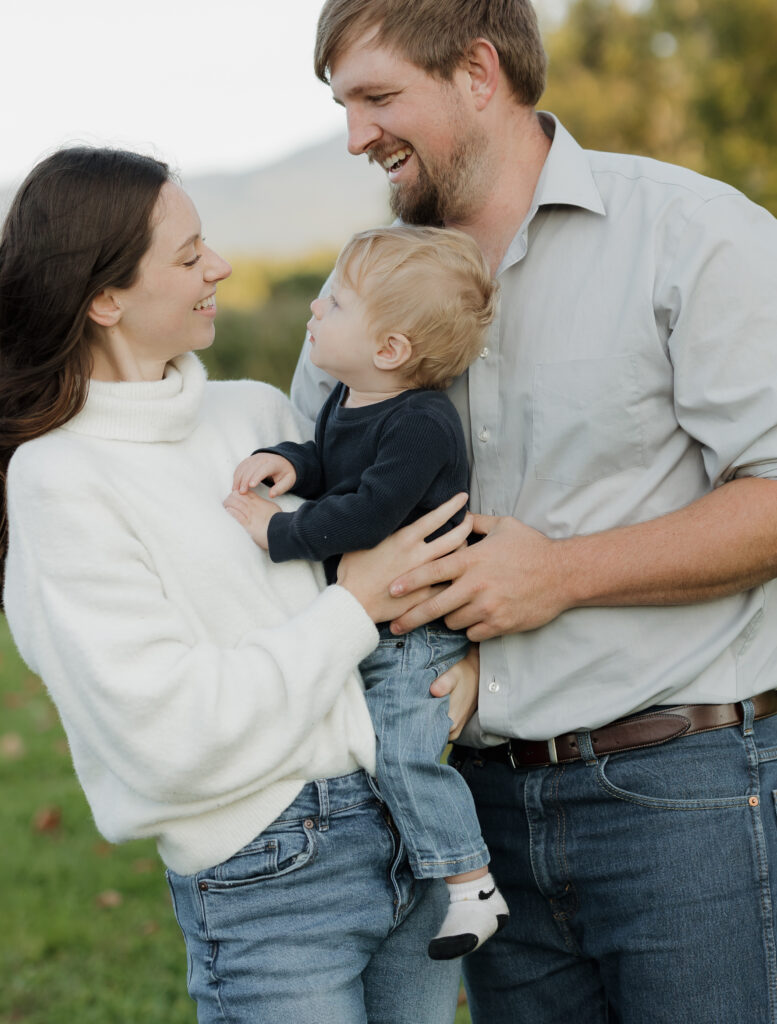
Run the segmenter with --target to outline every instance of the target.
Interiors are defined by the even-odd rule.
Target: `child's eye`
[[[332,307],[337,307],[338,304],[336,299],[334,295],[330,293],[329,297]]]

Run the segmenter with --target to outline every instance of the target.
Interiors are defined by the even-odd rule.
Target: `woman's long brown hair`
[[[63,149],[37,164],[15,195],[0,236],[0,595],[8,543],[6,481],[9,460],[18,446],[63,425],[85,405],[92,362],[87,338],[88,312],[93,299],[106,287],[128,288],[137,276],[139,262],[151,243],[153,211],[163,184],[171,178],[168,166],[152,158],[119,150],[79,147]]]

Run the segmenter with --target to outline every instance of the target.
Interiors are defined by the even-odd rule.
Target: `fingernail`
[[[402,594],[405,588],[400,584],[392,584],[389,589],[391,596],[397,596]]]

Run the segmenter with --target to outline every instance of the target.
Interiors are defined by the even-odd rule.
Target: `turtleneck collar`
[[[103,439],[140,442],[179,441],[189,435],[196,424],[206,378],[205,368],[195,354],[190,352],[180,356],[168,363],[162,380],[147,382],[110,382],[90,380],[87,400],[83,409],[64,425],[63,429]]]

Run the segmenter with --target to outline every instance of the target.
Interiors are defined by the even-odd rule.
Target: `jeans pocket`
[[[298,871],[313,861],[316,849],[314,830],[298,820],[287,824],[275,823],[226,861],[211,869],[207,869],[198,876],[201,885],[207,885],[207,891],[223,891],[251,885]]]
[[[677,810],[704,810],[743,807],[748,804],[748,781],[745,763],[725,763],[725,758],[695,756],[690,740],[681,740],[674,744],[675,748],[669,757],[664,756],[668,746],[602,757],[595,767],[599,786],[615,799],[658,809]]]

